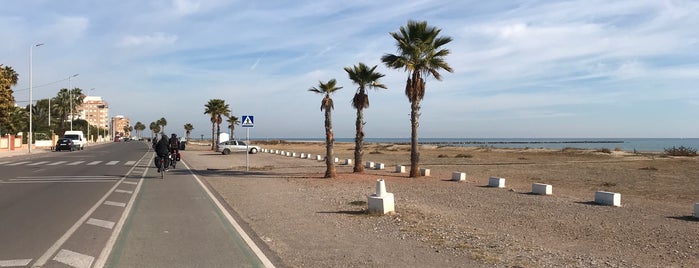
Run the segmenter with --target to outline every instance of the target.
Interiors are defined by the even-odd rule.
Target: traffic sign
[[[244,127],[254,127],[254,116],[250,115],[243,115],[242,118],[242,122],[241,126]]]

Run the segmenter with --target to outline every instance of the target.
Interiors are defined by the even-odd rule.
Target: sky
[[[29,102],[29,57],[31,45],[44,43],[32,49],[33,100],[55,96],[59,89],[68,87],[68,76],[78,74],[70,83],[109,102],[110,115],[122,115],[147,125],[162,117],[167,119],[166,133],[184,134],[183,124],[193,124],[193,137],[211,137],[211,122],[203,107],[211,99],[224,99],[236,116],[254,115],[254,127],[249,129],[250,138],[324,138],[324,114],[319,108],[323,96],[307,91],[321,82],[336,78],[341,89],[334,94],[333,126],[336,138],[354,138],[355,111],[350,102],[358,87],[349,80],[343,68],[363,62],[386,75],[380,81],[388,88],[369,92],[370,107],[364,111],[366,138],[410,138],[410,105],[404,94],[406,71],[387,68],[380,60],[382,55],[398,53],[391,34],[411,20],[426,21],[454,40],[443,47],[451,50],[445,61],[454,69],[453,73],[442,71],[442,80],[427,78],[426,95],[421,104],[419,138],[699,138],[699,29],[699,0],[641,0],[501,1],[439,0],[396,1],[366,0],[342,1],[114,0],[97,1],[79,0],[0,0],[0,63],[13,67],[20,77],[14,96],[21,106]],[[244,139],[246,130],[238,125],[234,136]]]

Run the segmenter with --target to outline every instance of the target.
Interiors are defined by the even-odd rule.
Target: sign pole
[[[246,172],[250,171],[249,170],[249,128],[246,128]]]

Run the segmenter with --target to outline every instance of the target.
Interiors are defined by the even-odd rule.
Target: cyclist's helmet
[[[172,133],[171,136],[172,138],[176,138],[177,137],[175,133]]]

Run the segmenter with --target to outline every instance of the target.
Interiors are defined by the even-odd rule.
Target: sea
[[[509,148],[534,148],[557,149],[569,148],[592,149],[607,149],[611,150],[620,149],[624,151],[653,152],[662,152],[666,149],[674,147],[678,148],[682,146],[694,149],[699,149],[699,138],[420,138],[419,143],[423,145],[457,146],[476,147]],[[410,143],[410,138],[365,138],[365,142],[372,143]],[[260,140],[313,141],[324,141],[324,138],[269,138]],[[354,142],[354,138],[336,138],[335,142]]]

